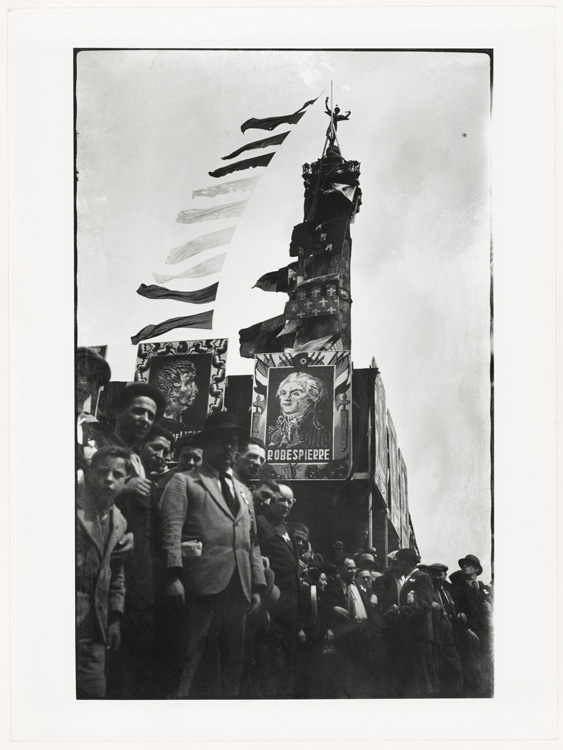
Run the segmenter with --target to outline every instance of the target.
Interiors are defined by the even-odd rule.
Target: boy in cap
[[[104,698],[106,694],[106,652],[118,650],[121,641],[120,625],[124,607],[124,583],[123,558],[114,554],[125,544],[127,523],[114,504],[115,498],[124,485],[129,467],[129,453],[120,447],[106,447],[95,453],[77,499],[76,556],[76,602],[77,630],[76,673],[78,698]]]

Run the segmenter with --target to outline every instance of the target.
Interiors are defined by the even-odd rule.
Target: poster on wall
[[[351,396],[352,369],[349,351],[329,351],[313,353],[286,353],[260,354],[256,356],[253,392],[252,434],[265,442],[267,466],[272,477],[282,479],[342,479],[349,475],[352,459],[352,429]]]
[[[398,456],[399,490],[400,497],[401,517],[401,537],[403,546],[409,546],[409,538],[410,534],[409,523],[408,496],[407,470],[404,458],[400,449],[398,450]]]
[[[398,451],[397,434],[389,411],[387,411],[387,422],[389,446],[389,495],[388,502],[390,509],[391,521],[399,537],[401,533],[401,511],[399,482]]]
[[[375,382],[375,431],[374,452],[375,482],[381,494],[384,501],[388,504],[387,490],[387,476],[388,456],[386,421],[386,398],[385,389],[380,375],[377,375]]]
[[[201,431],[207,414],[223,410],[225,389],[225,374],[228,339],[208,339],[206,340],[145,343],[138,346],[135,374],[135,381],[149,383],[159,388],[166,397],[167,406],[161,424],[175,435]]]

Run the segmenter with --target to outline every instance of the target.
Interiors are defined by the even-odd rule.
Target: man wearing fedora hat
[[[464,681],[464,694],[468,697],[492,697],[493,683],[492,629],[492,587],[477,580],[477,576],[481,575],[483,571],[480,561],[475,555],[469,554],[459,560],[460,571],[456,571],[449,577],[453,584],[453,595],[457,610],[458,648],[462,666]]]
[[[235,418],[227,412],[216,412],[207,417],[199,439],[204,451],[202,465],[188,473],[178,473],[171,479],[164,492],[161,505],[161,543],[166,571],[165,595],[186,612],[176,688],[172,697],[180,698],[199,697],[234,697],[238,696],[243,663],[246,617],[260,608],[260,592],[266,588],[263,565],[250,510],[251,496],[249,490],[234,477],[232,469],[241,433]]]

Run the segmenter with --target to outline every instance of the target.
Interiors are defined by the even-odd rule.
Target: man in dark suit
[[[264,667],[268,674],[266,697],[292,697],[296,650],[297,614],[299,595],[299,554],[296,541],[286,521],[293,503],[293,495],[279,491],[264,509],[264,513],[260,521],[262,535],[260,545],[262,553],[269,561],[269,565],[275,576],[275,582],[280,591],[280,599],[269,607],[270,625],[266,635],[268,651]]]
[[[457,610],[457,622],[458,644],[464,679],[464,696],[469,697],[491,697],[493,692],[492,614],[492,587],[476,579],[483,571],[479,559],[475,556],[470,554],[459,560],[460,570],[453,573],[450,577],[453,584],[453,595]]]
[[[332,697],[368,698],[385,696],[387,689],[387,655],[383,636],[386,625],[375,607],[358,587],[355,581],[357,570],[356,565],[352,557],[345,554],[338,563],[338,577],[329,583],[322,601],[323,619],[327,628],[327,641],[333,644],[336,654],[336,663],[333,670],[333,678]]]
[[[178,473],[170,480],[163,494],[161,508],[161,542],[166,570],[165,595],[182,607],[186,606],[185,645],[179,666],[181,672],[174,697],[234,697],[238,696],[243,660],[246,616],[255,613],[260,606],[260,591],[265,589],[264,569],[250,514],[251,497],[248,489],[233,477],[232,468],[239,442],[239,430],[235,418],[225,411],[208,415],[199,439],[205,453],[201,467],[189,473]]]
[[[456,619],[456,612],[451,585],[446,581],[447,566],[441,563],[435,563],[427,566],[428,573],[432,579],[434,587],[432,610],[433,634],[433,655],[436,684],[436,696],[446,698],[461,697],[463,688],[463,680],[460,659],[455,641],[454,626]]]
[[[400,588],[398,604],[394,604],[384,613],[392,631],[390,659],[390,669],[393,697],[431,697],[434,692],[434,685],[432,663],[432,646],[433,640],[432,617],[433,585],[429,576],[416,567],[418,560],[416,553],[412,549],[405,548],[398,551],[396,557],[400,565],[401,576],[398,580]]]

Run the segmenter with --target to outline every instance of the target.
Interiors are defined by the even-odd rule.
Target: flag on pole
[[[274,152],[262,155],[236,162],[224,167],[222,167],[208,173],[212,177],[218,178],[233,172],[261,166],[267,166],[275,154]]]
[[[244,178],[202,188],[194,190],[192,193],[192,198],[199,197],[215,197],[218,195],[227,194],[239,191],[251,191],[256,185],[261,177],[257,176],[254,176],[252,177]]]
[[[241,131],[244,132],[249,129],[261,129],[269,131],[275,129],[278,125],[286,123],[289,124],[296,124],[302,118],[305,113],[304,110],[318,99],[318,96],[314,99],[306,102],[304,104],[299,110],[292,114],[258,119],[260,118],[251,118],[243,123],[241,126]]]
[[[334,333],[305,343],[301,345],[295,345],[291,351],[300,352],[310,352],[335,351],[342,351],[343,347],[340,333]]]
[[[249,143],[241,147],[227,156],[221,157],[224,160],[234,158],[244,152],[250,150],[281,144],[287,137],[291,131],[287,131],[271,137]]]
[[[221,255],[215,256],[192,267],[181,273],[173,275],[164,275],[153,273],[153,276],[159,284],[168,282],[173,279],[190,278],[198,278],[214,274],[220,272],[224,263],[226,256],[226,252]]]
[[[221,246],[230,243],[237,225],[232,226],[198,237],[181,246],[172,249],[164,262],[168,264],[174,264],[200,253],[205,250]]]
[[[218,287],[218,282],[215,283],[202,289],[189,292],[183,292],[171,290],[155,285],[149,285],[141,284],[137,291],[138,294],[149,299],[171,299],[177,301],[198,304],[203,304],[215,301]]]
[[[136,335],[131,337],[132,344],[137,344],[146,339],[158,336],[180,327],[210,329],[212,328],[213,310],[189,316],[179,317],[169,319],[159,324],[149,325],[139,331]]]
[[[224,204],[220,206],[202,209],[188,209],[180,212],[176,220],[177,222],[186,224],[210,220],[237,217],[241,215],[248,200],[244,200],[229,204]]]

